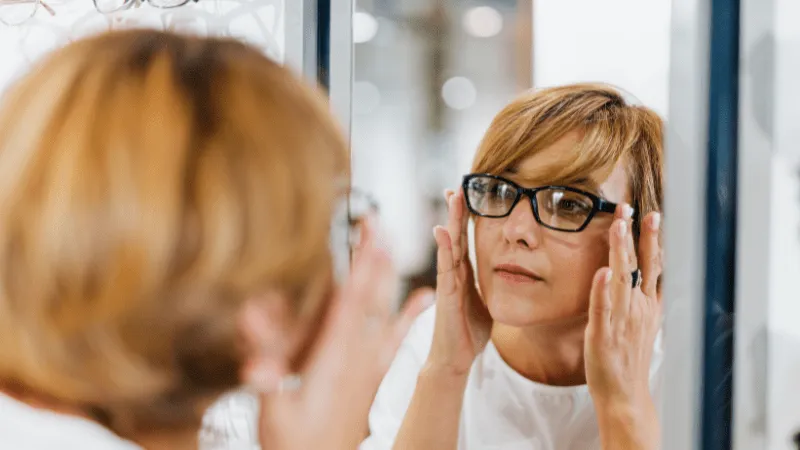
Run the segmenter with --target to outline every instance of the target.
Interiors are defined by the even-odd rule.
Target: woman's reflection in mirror
[[[661,323],[660,275],[661,271],[660,229],[662,202],[662,120],[649,108],[628,104],[616,88],[597,84],[579,84],[532,91],[516,99],[496,116],[478,149],[471,172],[459,188],[444,193],[448,206],[447,224],[433,229],[437,245],[437,304],[418,319],[379,390],[370,414],[370,435],[360,449],[453,449],[496,448],[565,450],[658,448],[660,435],[656,406],[662,354],[658,337]],[[468,236],[469,221],[474,223],[474,239]],[[468,257],[470,245],[475,249],[475,261]]]

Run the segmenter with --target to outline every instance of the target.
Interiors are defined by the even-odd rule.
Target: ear
[[[289,372],[289,355],[290,351],[288,341],[289,316],[288,312],[289,307],[285,297],[276,293],[271,294],[247,300],[240,311],[238,323],[240,335],[243,339],[246,357],[241,372],[242,382],[260,392],[272,392],[277,391],[282,380]]]

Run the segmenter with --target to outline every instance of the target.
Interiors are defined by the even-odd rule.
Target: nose
[[[534,216],[530,199],[527,197],[522,197],[505,220],[503,227],[503,234],[506,241],[511,244],[517,245],[524,248],[531,249],[538,247],[541,242],[541,237],[542,227],[536,220]]]

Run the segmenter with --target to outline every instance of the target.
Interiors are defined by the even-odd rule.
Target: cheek
[[[583,262],[581,266],[593,268],[592,274],[600,268],[608,264],[609,254],[608,227],[596,227],[598,228],[589,229],[582,233],[582,241],[578,248],[580,254],[576,255],[576,259]]]
[[[491,264],[492,255],[496,249],[498,249],[502,242],[502,226],[501,221],[496,219],[492,220],[488,220],[484,218],[480,218],[475,221],[474,230],[475,250],[478,268]]]
[[[594,239],[565,251],[555,251],[550,253],[550,260],[556,275],[554,285],[559,287],[560,291],[569,297],[587,299],[595,272],[608,264],[608,243],[599,239]]]

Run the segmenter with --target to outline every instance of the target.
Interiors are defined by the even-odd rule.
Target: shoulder
[[[0,448],[38,450],[48,450],[56,448],[67,450],[143,450],[132,442],[124,440],[98,424],[81,418],[56,413],[32,407],[0,394]]]

